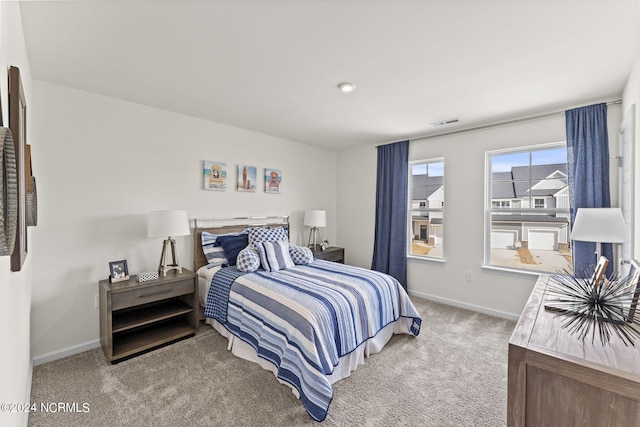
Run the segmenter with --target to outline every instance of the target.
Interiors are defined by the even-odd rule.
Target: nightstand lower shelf
[[[134,331],[118,334],[114,333],[113,340],[113,359],[120,359],[175,341],[179,339],[194,335],[195,331],[190,322],[184,318],[179,318],[166,321],[153,323],[146,327],[138,328]]]
[[[177,299],[166,302],[149,304],[145,306],[138,307],[134,310],[130,309],[113,312],[113,320],[112,331],[114,334],[160,321],[183,315],[192,312],[193,308],[181,300]]]

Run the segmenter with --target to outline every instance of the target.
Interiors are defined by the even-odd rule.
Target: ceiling
[[[456,118],[461,121],[448,129],[620,95],[640,47],[640,2],[636,0],[337,0],[101,0],[95,1],[27,1],[21,3],[24,33],[33,78],[296,141],[338,150],[423,136],[444,130],[430,123]],[[336,88],[342,81],[354,82],[356,91],[346,94]]]

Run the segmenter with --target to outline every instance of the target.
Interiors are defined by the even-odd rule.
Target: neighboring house
[[[556,164],[512,167],[510,172],[494,172],[492,182],[492,207],[505,209],[505,213],[498,215],[494,214],[492,218],[492,229],[491,244],[493,248],[514,247],[518,241],[524,246],[534,249],[556,250],[568,248],[569,236],[569,225],[568,214],[508,212],[511,209],[568,209],[569,201],[567,167],[565,162]],[[444,181],[442,176],[423,175],[412,175],[412,226],[413,240],[420,240],[432,245],[442,242],[442,212],[429,209],[442,209],[444,205]]]
[[[442,235],[442,211],[429,211],[429,209],[442,209],[444,206],[444,176],[429,176],[425,174],[412,175],[411,189],[412,193],[412,224],[413,240],[420,240],[426,242],[431,245],[441,243]]]
[[[569,209],[569,200],[567,167],[566,163],[512,167],[511,171],[494,173],[492,180],[492,209],[505,209],[505,213],[498,215],[494,213],[492,217],[491,248],[515,247],[518,240],[523,246],[533,249],[556,250],[569,248],[569,215],[565,213],[557,213],[541,212],[540,214],[528,212],[508,211],[520,209]]]

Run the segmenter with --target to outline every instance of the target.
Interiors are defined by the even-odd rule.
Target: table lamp
[[[311,227],[309,237],[308,246],[314,250],[318,250],[317,240],[319,233],[319,227],[326,227],[326,211],[322,210],[306,210],[304,216],[303,225]],[[311,246],[312,235],[313,237],[313,246]]]
[[[150,212],[148,219],[148,237],[164,237],[168,236],[164,241],[158,271],[163,277],[166,276],[167,272],[175,269],[181,274],[182,268],[178,260],[178,256],[175,249],[175,241],[171,236],[181,236],[190,234],[190,229],[186,210],[162,210]]]
[[[579,241],[592,242],[596,242],[596,264],[600,260],[601,254],[601,243],[622,243],[628,241],[629,237],[628,232],[621,209],[619,208],[578,208],[571,234],[571,239]]]

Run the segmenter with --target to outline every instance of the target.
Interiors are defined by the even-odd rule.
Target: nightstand
[[[174,271],[168,272],[166,276],[155,280],[139,283],[136,275],[127,281],[112,283],[108,280],[101,280],[99,284],[100,306],[100,337],[101,345],[108,360],[113,363],[165,344],[194,335],[198,326],[197,311],[198,307],[197,290],[197,276],[193,272],[183,268],[181,273]]]
[[[336,262],[340,263],[344,263],[344,248],[340,247],[336,247],[330,246],[323,251],[319,250],[316,251],[312,250],[314,257],[317,259]]]

